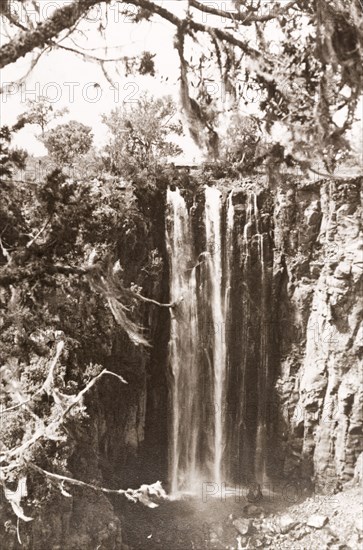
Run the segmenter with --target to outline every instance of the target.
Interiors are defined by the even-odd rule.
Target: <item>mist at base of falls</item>
[[[179,189],[167,191],[166,243],[169,258],[170,290],[170,301],[179,303],[172,311],[168,373],[169,395],[169,477],[171,494],[188,493],[200,493],[203,482],[228,485],[249,480],[265,481],[267,474],[267,457],[269,441],[269,409],[268,390],[271,379],[271,367],[269,354],[271,334],[270,317],[270,285],[272,257],[271,232],[268,221],[261,213],[261,197],[253,193],[222,193],[215,187],[206,187],[198,203],[189,204]]]

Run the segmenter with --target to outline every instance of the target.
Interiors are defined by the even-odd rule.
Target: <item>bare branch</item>
[[[49,224],[52,218],[52,215],[51,215],[38,232],[31,240],[27,243],[26,248],[30,248],[32,245],[39,237],[45,230]]]
[[[50,389],[53,384],[53,376],[55,367],[64,347],[64,341],[60,341],[57,345],[56,354],[51,364],[49,369],[49,373],[46,379],[40,388],[33,393],[28,399],[18,404],[8,408],[0,411],[1,413],[5,413],[13,411],[20,407],[25,405],[32,401],[38,395],[43,391],[46,391],[46,393],[50,394]]]
[[[134,292],[131,292],[134,296],[142,301],[156,305],[160,307],[170,308],[174,308],[180,304],[183,300],[183,297],[180,298],[171,303],[161,303],[153,299],[152,299],[145,297],[138,293]]]
[[[63,31],[67,29],[73,28],[81,16],[85,14],[89,9],[100,2],[100,0],[75,0],[71,5],[67,5],[57,10],[45,21],[37,25],[35,29],[22,31],[7,43],[0,48],[0,69],[22,57],[36,48],[43,48],[51,42]],[[248,41],[243,41],[232,34],[224,31],[219,28],[210,26],[188,19],[182,19],[166,9],[164,7],[149,0],[130,0],[128,3],[149,11],[153,14],[158,15],[171,23],[178,28],[183,28],[187,33],[196,32],[200,32],[207,33],[211,36],[228,42],[240,48],[246,53],[256,58],[260,56],[259,52],[251,47]]]
[[[66,46],[59,42],[52,41],[51,43],[53,47],[67,51],[73,53],[82,57],[85,61],[101,63],[101,64],[111,62],[117,62],[126,60],[125,56],[110,58],[104,58],[91,54],[85,52],[69,46]]]
[[[78,480],[70,477],[50,472],[30,462],[26,462],[28,466],[54,480],[68,483],[72,485],[87,488],[98,492],[102,492],[107,494],[124,495],[129,500],[133,502],[139,501],[150,507],[155,507],[159,506],[149,499],[149,495],[155,495],[156,497],[166,499],[167,496],[159,481],[150,485],[142,485],[139,489],[133,490],[135,489],[111,489],[105,488]]]
[[[190,34],[191,31],[207,33],[212,37],[227,41],[229,43],[238,47],[251,57],[258,58],[260,57],[260,53],[250,46],[249,42],[244,40],[239,39],[232,34],[224,31],[219,28],[200,23],[190,19],[182,19],[170,12],[160,5],[154,3],[149,0],[129,0],[128,3],[142,8],[160,16],[164,19],[167,20],[179,29],[181,29]]]
[[[15,85],[19,86],[24,83],[31,73],[44,53],[45,53],[50,49],[50,45],[42,50],[36,55],[34,56],[32,60],[29,68],[25,74],[20,78],[12,82],[6,84],[6,86],[2,87],[0,85],[0,93],[6,93],[8,89]]]
[[[24,31],[26,31],[29,29],[21,23],[11,12],[11,10],[8,10],[4,15],[8,20],[11,24],[19,28]]]
[[[136,344],[140,344],[146,346],[150,346],[149,342],[142,336],[141,331],[142,329],[129,318],[126,313],[127,309],[123,302],[128,299],[133,298],[162,307],[173,308],[179,304],[181,299],[172,303],[164,304],[150,298],[145,297],[137,293],[123,287],[119,280],[115,280],[112,274],[108,273],[104,277],[101,272],[99,263],[86,267],[78,267],[58,265],[47,265],[37,268],[28,268],[22,267],[12,268],[5,266],[0,272],[0,286],[6,286],[18,283],[26,279],[31,281],[45,275],[71,275],[88,276],[90,285],[95,291],[100,293],[105,298],[116,321],[127,333],[132,341]]]
[[[107,70],[105,65],[105,61],[103,61],[99,63],[103,74],[112,87],[115,88],[116,86],[116,84],[112,79]]]
[[[46,20],[38,25],[34,29],[22,31],[11,40],[0,48],[0,69],[11,63],[16,62],[19,58],[24,56],[36,48],[42,48],[49,43],[50,40],[58,36],[63,30],[67,29],[77,22],[79,18],[95,5],[101,0],[74,0],[73,4],[68,4],[58,9]]]
[[[50,372],[46,380],[41,389],[46,391],[49,390],[55,401],[55,402],[60,403],[60,395],[63,399],[63,403],[68,398],[68,404],[65,409],[63,409],[56,419],[46,426],[44,424],[35,431],[32,437],[19,446],[6,451],[0,455],[0,462],[7,461],[12,458],[23,454],[28,449],[38,441],[43,438],[48,439],[54,439],[55,433],[61,427],[65,420],[65,418],[75,405],[79,403],[87,392],[91,389],[100,378],[105,375],[111,375],[116,377],[123,383],[127,384],[126,380],[121,376],[106,369],[91,379],[84,389],[79,392],[76,396],[64,396],[57,391],[51,388],[51,380],[56,361],[53,361]],[[58,344],[57,349],[57,355],[61,352],[63,347]]]
[[[129,383],[121,376],[106,369],[105,369],[93,378],[91,380],[84,389],[79,392],[72,400],[70,404],[67,407],[62,414],[58,422],[56,423],[60,425],[63,422],[64,418],[76,404],[78,404],[84,396],[95,384],[102,376],[107,375],[111,375],[119,379],[124,385]]]
[[[199,11],[236,21],[244,25],[249,25],[254,22],[267,22],[281,15],[287,11],[297,3],[297,0],[293,0],[289,2],[284,6],[270,11],[270,12],[263,15],[256,15],[253,10],[246,10],[245,12],[233,11],[226,11],[222,9],[216,8],[210,3],[206,4],[202,3],[197,0],[189,0],[189,5]]]

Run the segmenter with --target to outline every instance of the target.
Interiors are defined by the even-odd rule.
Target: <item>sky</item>
[[[70,112],[60,122],[66,122],[75,119],[92,127],[95,137],[95,144],[100,147],[107,141],[106,128],[101,121],[101,114],[126,103],[135,103],[140,95],[146,91],[156,96],[171,95],[178,101],[179,95],[179,61],[176,51],[173,47],[173,27],[160,19],[152,23],[147,22],[137,25],[131,23],[128,16],[118,13],[114,10],[108,10],[108,20],[105,39],[101,38],[98,28],[107,11],[98,9],[90,12],[82,27],[83,35],[79,33],[76,37],[77,44],[87,48],[92,48],[92,53],[103,58],[116,57],[126,55],[133,56],[143,51],[150,51],[157,54],[156,59],[157,78],[139,75],[124,76],[122,64],[118,64],[120,75],[116,72],[114,63],[108,63],[106,67],[112,79],[113,85],[106,79],[99,65],[85,60],[72,53],[59,50],[44,55],[27,78],[22,86],[11,87],[2,95],[0,106],[2,124],[13,124],[17,118],[26,108],[26,101],[41,95],[48,96],[52,101],[56,110],[67,106]],[[26,148],[31,154],[40,155],[47,153],[44,147],[36,138],[37,128],[28,125],[16,135],[14,142],[17,146]],[[19,78],[27,72],[33,55],[29,54],[3,70],[1,76],[1,87]],[[188,135],[181,140],[187,162],[201,154]],[[180,15],[184,13],[185,2],[167,0],[167,7]],[[51,7],[45,8],[47,2],[43,0],[43,15],[51,12]],[[65,45],[74,46],[68,39]],[[61,4],[60,0],[49,4]],[[59,118],[52,126],[60,123]]]
[[[174,27],[160,18],[153,18],[153,22],[143,22],[138,25],[133,24],[127,14],[120,14],[116,8],[117,4],[112,3],[108,9],[103,5],[91,10],[73,38],[75,43],[68,39],[63,44],[71,47],[82,46],[93,54],[103,58],[123,56],[134,56],[144,51],[155,53],[156,77],[133,75],[125,76],[122,64],[108,63],[106,66],[113,84],[106,79],[99,65],[85,60],[73,53],[57,50],[44,54],[21,86],[9,87],[0,97],[1,124],[13,124],[19,115],[26,110],[26,101],[44,95],[51,99],[56,110],[67,106],[69,112],[64,118],[56,120],[50,127],[74,119],[92,127],[95,137],[95,146],[100,147],[107,142],[107,129],[101,121],[101,115],[129,103],[135,103],[143,92],[147,91],[156,96],[171,94],[177,103],[179,99],[179,58],[173,45]],[[46,154],[45,148],[37,138],[38,128],[28,125],[16,134],[14,144],[37,156]],[[34,54],[29,54],[1,71],[0,83],[3,88],[26,74]],[[186,136],[177,140],[184,150],[181,160],[188,163],[201,161],[202,155],[186,131]],[[72,0],[40,0],[40,17],[35,12],[30,14],[33,23],[47,16],[58,6]],[[187,4],[186,0],[158,0],[159,4],[183,18]],[[231,22],[203,13],[204,21],[211,25],[228,26]],[[246,114],[256,111],[258,103],[255,97],[245,106]],[[211,2],[223,9],[232,9],[231,1],[226,0]],[[278,48],[278,36],[275,28],[271,33],[271,41]],[[106,27],[103,37],[99,31],[100,23]],[[221,90],[217,80],[215,91],[219,98]],[[13,0],[14,10],[18,1]],[[24,17],[23,11],[17,12]],[[136,9],[130,4],[130,10]],[[254,37],[246,35],[252,41]],[[272,7],[274,2],[268,2]],[[361,113],[363,103],[359,109]]]

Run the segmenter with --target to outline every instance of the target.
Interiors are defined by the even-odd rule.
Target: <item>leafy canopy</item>
[[[92,144],[93,136],[91,128],[77,121],[71,121],[68,123],[62,124],[46,132],[42,138],[42,140],[52,158],[60,165],[66,165],[71,166],[78,160],[80,156],[85,155],[89,150]]]
[[[102,120],[108,128],[110,133],[110,139],[105,151],[108,158],[111,169],[118,174],[128,174],[161,162],[176,156],[182,152],[179,146],[171,141],[170,135],[178,136],[182,135],[182,127],[177,115],[177,107],[170,96],[154,98],[144,93],[136,104],[127,104],[123,107],[116,108],[109,114],[103,115]]]
[[[55,109],[52,102],[45,96],[41,95],[34,100],[27,100],[26,104],[27,108],[26,112],[19,116],[16,124],[14,127],[15,130],[19,130],[26,124],[34,124],[40,127],[42,136],[43,136],[47,126],[55,119],[63,116],[68,112],[68,108],[59,109]]]
[[[44,52],[59,49],[83,56],[85,60],[99,63],[105,75],[119,72],[123,65],[126,72],[130,71],[130,58],[124,55],[109,56],[91,52],[86,42],[78,39],[78,30],[84,31],[89,12],[92,8],[101,7],[99,29],[107,44],[107,32],[109,21],[115,21],[114,14],[119,11],[121,50],[125,16],[128,22],[135,25],[160,19],[168,23],[174,34],[173,45],[179,57],[181,102],[187,122],[195,141],[215,156],[218,152],[219,116],[209,116],[212,111],[218,114],[225,111],[232,103],[243,104],[246,98],[240,90],[257,89],[259,96],[259,115],[265,129],[273,137],[272,152],[278,144],[293,160],[304,167],[310,167],[313,160],[321,160],[331,172],[342,154],[349,146],[347,139],[348,133],[354,122],[362,92],[363,74],[363,18],[360,0],[299,0],[268,2],[257,0],[232,0],[231,5],[190,0],[184,4],[185,14],[173,12],[173,3],[148,0],[74,0],[42,14],[38,9],[39,20],[35,26],[30,17],[20,17],[18,12],[10,9],[12,2],[5,2],[1,15],[10,39],[0,48],[0,68],[15,62],[28,53],[33,53],[30,68],[37,63]],[[141,73],[157,76],[157,58],[150,52],[139,51],[139,63],[131,63]],[[42,4],[31,0],[20,1],[23,14]],[[276,136],[276,123],[280,123],[282,137]],[[211,81],[217,84],[216,91],[211,91]],[[228,94],[228,102],[220,98]]]

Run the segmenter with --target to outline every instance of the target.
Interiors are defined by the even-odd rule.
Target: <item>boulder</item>
[[[299,524],[299,522],[295,520],[295,519],[288,515],[284,515],[279,518],[279,525],[280,531],[283,535],[287,533],[294,528]]]
[[[264,511],[262,507],[253,505],[254,504],[248,504],[244,506],[243,511],[244,515],[252,517],[260,516],[259,515],[264,513]]]
[[[307,521],[307,525],[316,529],[321,529],[328,521],[329,520],[327,516],[322,515],[318,514],[314,514],[309,517]]]
[[[241,535],[246,535],[250,532],[251,528],[251,520],[244,518],[238,518],[232,522],[234,526]]]

